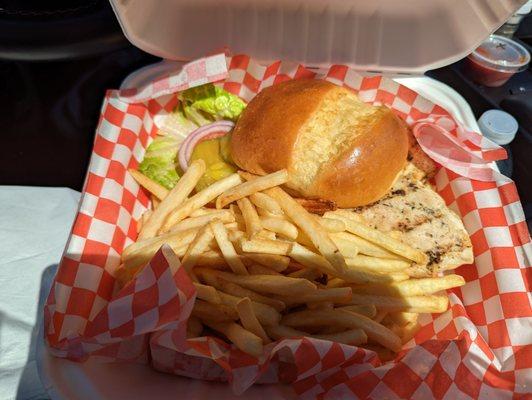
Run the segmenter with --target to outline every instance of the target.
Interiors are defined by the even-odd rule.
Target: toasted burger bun
[[[406,162],[408,149],[408,127],[388,107],[374,107],[363,102],[351,91],[323,80],[292,80],[262,90],[248,105],[241,115],[232,134],[231,147],[232,158],[240,168],[256,174],[262,175],[286,168],[289,173],[288,187],[309,198],[320,198],[335,201],[340,208],[354,207],[372,203],[386,194]]]

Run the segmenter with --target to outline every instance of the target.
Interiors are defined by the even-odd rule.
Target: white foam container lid
[[[525,0],[319,0],[110,0],[124,33],[133,44],[145,51],[169,60],[192,60],[227,47],[235,54],[246,53],[263,62],[280,59],[300,62],[308,66],[328,66],[332,64],[346,64],[361,70],[394,73],[420,74],[428,70],[447,65],[467,55],[523,5]]]

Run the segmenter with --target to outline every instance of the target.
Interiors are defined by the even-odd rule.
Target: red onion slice
[[[213,139],[219,137],[224,136],[233,129],[234,125],[232,121],[218,121],[201,127],[190,133],[182,143],[178,152],[178,159],[180,167],[183,171],[187,170],[192,152],[196,145],[205,140]]]

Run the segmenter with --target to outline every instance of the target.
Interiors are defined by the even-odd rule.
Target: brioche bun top
[[[305,79],[287,81],[264,89],[253,98],[241,115],[232,133],[231,154],[234,161],[239,167],[252,173],[262,175],[286,168],[289,174],[288,187],[308,198],[319,198],[335,201],[339,207],[346,208],[366,205],[378,200],[388,192],[398,174],[406,163],[408,148],[408,126],[388,108],[383,106],[376,107],[363,102],[351,91],[326,81]]]

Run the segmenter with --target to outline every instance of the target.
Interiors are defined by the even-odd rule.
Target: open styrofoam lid
[[[312,66],[322,66],[334,64],[346,64],[361,70],[389,72],[417,73],[447,65],[467,55],[512,15],[526,0],[333,0],[110,0],[125,34],[134,45],[150,53],[170,60],[191,60],[228,47],[234,54],[245,53],[263,61],[282,59],[295,61]]]

